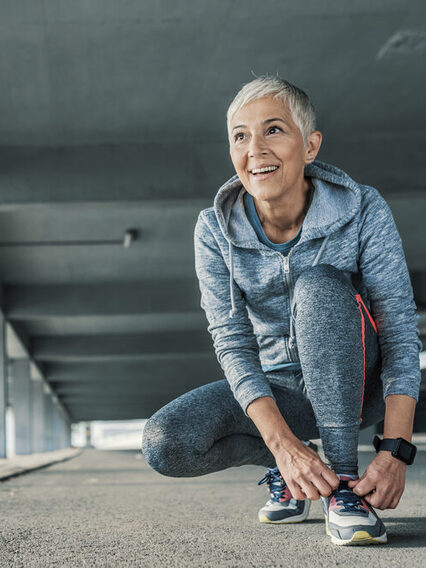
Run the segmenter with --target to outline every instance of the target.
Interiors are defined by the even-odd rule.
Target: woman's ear
[[[314,161],[319,151],[322,141],[322,133],[319,131],[313,131],[309,136],[307,140],[305,155],[305,163],[310,163]]]

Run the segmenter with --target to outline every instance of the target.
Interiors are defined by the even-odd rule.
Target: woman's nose
[[[263,155],[267,153],[267,148],[265,144],[265,142],[262,137],[256,136],[252,136],[249,147],[249,154],[251,157],[255,157],[257,155]]]

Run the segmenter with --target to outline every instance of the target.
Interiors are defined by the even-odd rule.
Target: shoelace
[[[345,512],[361,512],[365,514],[367,512],[363,506],[362,498],[353,492],[349,487],[347,482],[341,481],[338,489],[334,492],[335,499],[337,504],[342,505]]]
[[[264,483],[268,483],[268,489],[271,496],[272,501],[280,502],[282,500],[288,500],[292,498],[290,491],[287,485],[283,479],[278,469],[279,468],[267,468],[266,474],[257,484],[259,485]]]

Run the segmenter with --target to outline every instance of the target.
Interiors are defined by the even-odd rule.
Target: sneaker
[[[267,468],[266,474],[257,484],[267,483],[270,497],[265,506],[260,509],[258,513],[259,522],[272,523],[295,523],[304,521],[308,515],[310,507],[310,499],[301,500],[297,500],[293,498],[289,488],[283,479],[277,467],[275,468]]]
[[[331,537],[331,541],[337,545],[358,545],[387,543],[387,537],[385,527],[371,506],[361,497],[355,494],[353,490],[348,486],[349,477],[340,476],[340,483],[338,488],[332,492],[329,497],[321,497],[325,517],[326,529],[326,533]]]

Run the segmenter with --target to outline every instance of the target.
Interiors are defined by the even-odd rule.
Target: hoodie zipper
[[[286,256],[285,256],[280,253],[278,253],[281,257],[283,261],[284,268],[284,272],[286,280],[289,296],[289,316],[291,320],[292,316],[291,312],[292,298],[292,285],[290,273],[290,257],[294,249],[297,245],[296,243],[290,250]],[[289,345],[289,349],[293,362],[297,362],[297,357],[295,351],[293,342],[293,338],[290,333]],[[289,325],[291,326],[291,321]]]

